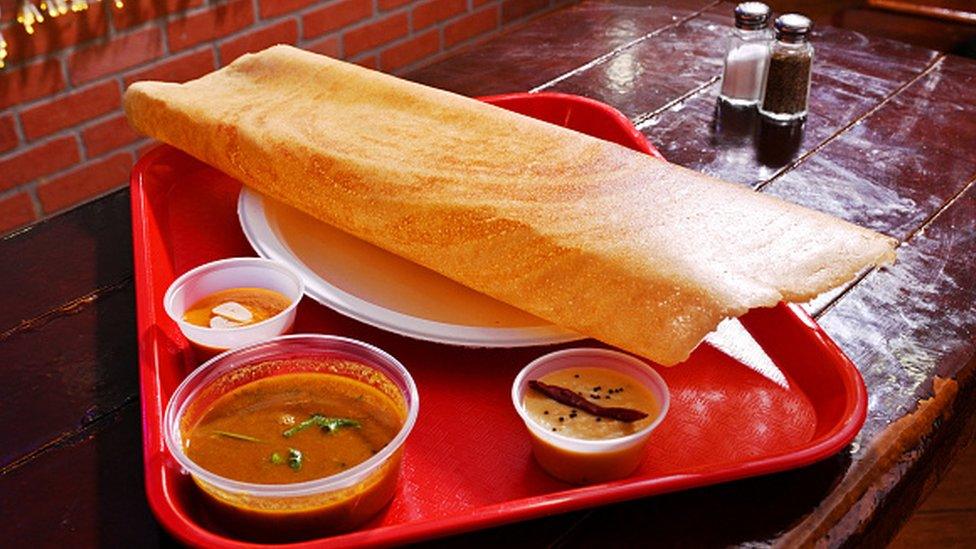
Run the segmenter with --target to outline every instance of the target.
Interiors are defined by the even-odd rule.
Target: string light
[[[8,63],[3,60],[7,58],[7,41],[3,39],[3,34],[4,33],[0,32],[0,70]],[[3,21],[3,10],[0,10],[0,21]]]
[[[44,22],[44,17],[38,8],[29,0],[23,0],[20,6],[16,20],[22,25],[28,34],[34,34],[34,25]]]
[[[40,5],[41,10],[45,10],[51,18],[54,18],[66,14],[69,10],[66,0],[42,0]]]
[[[2,35],[0,32],[0,68],[5,68],[5,60],[8,54],[7,49],[7,45],[6,41]]]
[[[24,29],[29,36],[35,33],[35,26],[45,21],[45,11],[49,18],[55,18],[70,12],[75,13],[85,11],[94,3],[103,0],[41,0],[38,5],[34,5],[34,0],[22,0],[17,13],[16,20]],[[6,58],[8,54],[7,43],[0,33],[0,68],[4,68]],[[124,6],[124,0],[113,0],[114,7],[121,10]]]

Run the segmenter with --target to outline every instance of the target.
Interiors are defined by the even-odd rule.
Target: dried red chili
[[[528,383],[529,387],[562,404],[580,409],[592,415],[617,420],[628,423],[646,418],[648,414],[638,410],[622,407],[604,407],[591,402],[572,390],[531,379]]]

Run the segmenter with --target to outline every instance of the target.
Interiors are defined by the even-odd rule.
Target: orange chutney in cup
[[[270,376],[251,381],[201,404],[201,410],[191,406],[182,422],[183,450],[189,459],[209,472],[234,481],[282,486],[316,480],[343,473],[379,453],[403,427],[407,412],[404,402],[396,397],[397,389],[383,390],[383,383],[368,383],[348,376],[317,371],[304,371]],[[397,452],[357,484],[330,493],[288,498],[251,497],[245,492],[228,492],[194,475],[194,480],[207,496],[207,510],[227,529],[256,540],[292,540],[345,531],[360,525],[385,506],[394,494],[402,451]],[[290,371],[295,366],[264,363],[255,367]],[[357,364],[339,364],[337,370],[356,370]],[[343,359],[296,359],[292,360],[336,360]]]

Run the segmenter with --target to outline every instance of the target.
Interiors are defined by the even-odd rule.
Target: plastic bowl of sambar
[[[175,391],[165,412],[164,433],[167,449],[200,489],[207,516],[231,534],[249,540],[265,542],[297,541],[352,530],[376,516],[395,496],[404,443],[416,421],[420,399],[412,377],[400,362],[377,347],[352,339],[322,335],[291,335],[225,352],[192,372]]]
[[[528,364],[515,378],[511,394],[514,407],[529,431],[534,457],[544,470],[558,479],[574,484],[589,484],[623,478],[633,473],[641,464],[651,434],[665,418],[669,407],[670,395],[666,382],[651,366],[632,356],[616,351],[597,348],[573,348],[547,354]]]

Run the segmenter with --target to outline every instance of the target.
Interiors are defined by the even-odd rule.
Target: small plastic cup
[[[225,259],[204,264],[185,273],[171,284],[164,296],[164,308],[167,314],[179,327],[184,336],[206,354],[212,355],[227,350],[263,341],[286,333],[294,322],[297,306],[304,294],[305,286],[301,278],[288,267],[281,263],[267,259],[247,257]],[[245,287],[255,287],[275,291],[287,297],[292,302],[286,309],[272,317],[260,322],[240,327],[226,328],[213,328],[194,325],[183,319],[185,312],[199,300],[218,291]]]
[[[550,353],[531,362],[520,372],[514,381],[511,394],[514,407],[531,434],[533,453],[538,463],[551,475],[563,481],[575,484],[587,484],[623,478],[633,473],[643,460],[645,447],[653,430],[662,422],[668,411],[670,400],[669,390],[663,378],[643,361],[618,351],[596,348],[575,348]],[[580,439],[549,431],[534,421],[526,412],[523,401],[530,380],[538,379],[552,372],[572,367],[603,368],[624,374],[646,387],[657,401],[658,415],[651,423],[641,430],[627,436],[607,439]]]
[[[416,423],[419,407],[419,396],[413,378],[402,364],[383,350],[360,341],[336,336],[303,334],[283,336],[251,346],[228,351],[212,359],[189,375],[174,392],[165,410],[163,434],[168,451],[202,491],[204,507],[209,517],[230,533],[249,540],[268,542],[297,541],[351,530],[373,517],[388,504],[395,495],[405,441]],[[209,408],[209,404],[237,388],[257,380],[278,375],[304,372],[317,372],[346,376],[371,385],[405,407],[405,419],[399,431],[387,445],[367,460],[337,474],[305,482],[285,484],[259,484],[233,480],[213,473],[196,464],[184,453],[183,428],[190,429]]]

